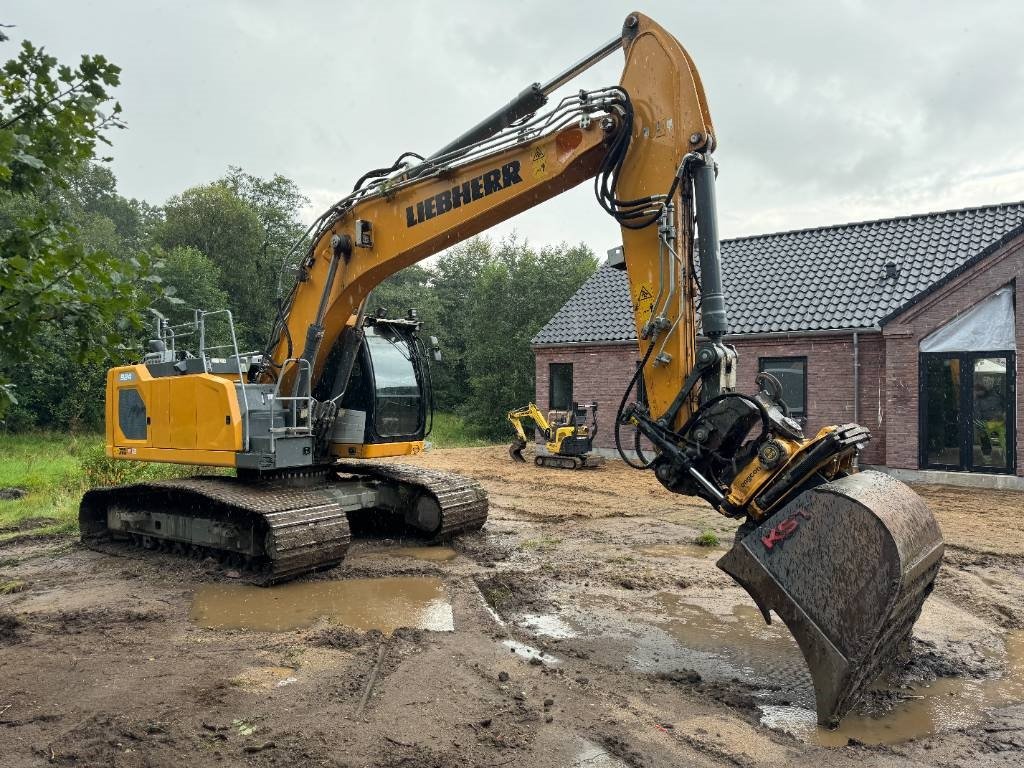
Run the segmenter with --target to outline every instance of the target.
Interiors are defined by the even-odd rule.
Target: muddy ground
[[[731,542],[733,525],[700,503],[668,494],[650,476],[612,462],[602,470],[574,473],[514,464],[499,447],[429,452],[413,461],[474,475],[490,491],[491,518],[483,531],[452,543],[453,551],[406,549],[411,542],[361,538],[340,568],[282,589],[246,589],[218,566],[155,555],[112,556],[83,549],[70,539],[24,537],[0,548],[0,619],[0,764],[13,767],[41,765],[182,766],[563,766],[932,765],[1020,765],[1024,755],[1024,534],[1019,494],[931,487],[919,489],[938,517],[949,547],[940,579],[915,632],[912,658],[833,733],[814,728],[809,680],[794,644],[782,625],[765,626],[749,600],[713,563],[723,550],[691,544],[705,530]]]

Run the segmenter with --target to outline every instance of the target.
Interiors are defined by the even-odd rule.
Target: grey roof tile
[[[875,327],[1003,238],[1024,226],[1024,202],[1004,204],[732,239],[721,242],[723,279],[731,328],[734,334]],[[635,333],[626,272],[603,266],[576,292],[533,339],[534,344],[586,343],[633,340]],[[885,263],[894,261],[900,270],[897,278],[885,278]]]

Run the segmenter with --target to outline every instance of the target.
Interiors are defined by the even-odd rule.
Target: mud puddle
[[[384,555],[433,562],[444,562],[452,560],[457,556],[457,552],[450,547],[444,546],[401,546],[397,547],[389,547],[370,550],[367,554]]]
[[[639,546],[635,549],[640,553],[650,557],[661,558],[672,558],[715,559],[723,554],[725,550],[719,547],[711,547],[694,544],[666,544],[659,544]]]
[[[426,577],[392,577],[387,578],[305,582],[293,582],[268,588],[237,584],[208,584],[197,590],[190,614],[193,621],[206,628],[282,632],[308,626],[322,617],[361,631],[376,629],[387,634],[402,626],[437,631],[454,631],[452,607],[441,579]]]
[[[812,683],[798,646],[781,620],[773,616],[773,624],[768,626],[755,606],[743,603],[725,606],[718,612],[688,602],[673,593],[662,592],[656,596],[659,621],[637,636],[627,660],[638,670],[655,673],[667,673],[682,669],[695,670],[705,679],[727,681],[738,677],[758,685],[784,690],[789,701],[813,708],[814,698]]]
[[[762,724],[788,732],[800,739],[828,746],[845,746],[851,737],[867,744],[892,744],[977,724],[983,721],[988,710],[1024,702],[1024,631],[1017,631],[1007,635],[1004,671],[1000,677],[980,679],[943,678],[905,690],[900,688],[895,692],[906,699],[878,718],[855,713],[846,716],[835,731],[817,727],[813,708],[795,707],[763,707]]]

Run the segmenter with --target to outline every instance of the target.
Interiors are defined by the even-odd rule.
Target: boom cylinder
[[[701,322],[704,335],[712,341],[717,341],[727,334],[729,329],[721,275],[721,262],[715,187],[715,162],[706,156],[703,162],[695,163],[692,172],[694,182],[698,243],[701,277]]]

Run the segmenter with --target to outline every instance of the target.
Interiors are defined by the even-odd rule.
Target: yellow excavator
[[[643,14],[632,13],[615,38],[544,84],[534,84],[488,118],[426,159],[407,152],[389,167],[370,172],[316,221],[292,291],[282,302],[265,351],[239,352],[229,312],[196,312],[192,321],[175,327],[162,320],[142,362],[110,369],[106,383],[106,451],[114,459],[233,467],[236,476],[210,476],[89,490],[81,500],[80,525],[83,541],[101,548],[113,541],[227,559],[262,584],[337,565],[350,542],[349,520],[388,516],[431,539],[479,528],[487,517],[487,497],[478,483],[464,477],[376,459],[417,453],[430,427],[429,348],[415,316],[394,319],[366,313],[367,296],[388,276],[588,180],[600,206],[620,224],[641,361],[616,413],[616,442],[631,465],[648,469],[671,492],[703,498],[724,515],[742,522],[734,544],[718,564],[750,593],[768,622],[773,611],[790,627],[812,672],[820,722],[835,723],[905,644],[936,577],[943,550],[942,534],[926,505],[908,487],[877,471],[856,472],[856,457],[870,433],[856,424],[829,426],[810,436],[784,410],[776,383],[763,376],[754,395],[739,393],[721,278],[713,154],[717,139],[699,75],[686,51],[672,35]],[[574,92],[549,107],[547,96],[597,61],[618,50],[626,59],[619,84]],[[636,434],[633,452],[623,446],[619,428],[629,424]]]
[[[522,421],[526,419],[532,420],[544,438],[547,454],[536,454],[535,461],[536,466],[569,469],[597,468],[604,465],[605,458],[593,452],[593,442],[597,434],[597,403],[586,404],[572,403],[569,411],[549,411],[547,418],[532,401],[526,406],[511,411],[506,415],[516,433],[516,438],[508,449],[512,460],[519,462],[525,462],[522,452],[529,442]],[[588,425],[588,411],[590,416]]]

